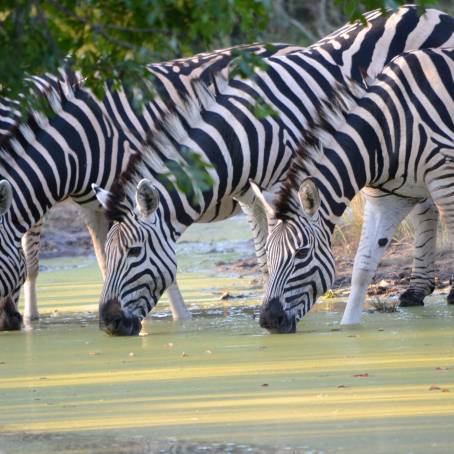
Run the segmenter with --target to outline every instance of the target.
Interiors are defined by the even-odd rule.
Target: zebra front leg
[[[355,258],[352,276],[351,291],[342,319],[341,324],[356,324],[360,322],[362,310],[364,305],[368,287],[371,282],[380,261],[393,236],[396,228],[409,212],[417,201],[387,194],[375,189],[368,188],[364,192],[366,200],[361,238]]]
[[[41,219],[27,232],[23,236],[21,241],[26,263],[27,275],[24,285],[24,320],[26,324],[31,321],[39,319],[39,314],[37,300],[36,283],[39,272],[39,263],[40,243],[43,220]]]
[[[167,290],[167,294],[169,299],[169,303],[172,314],[174,320],[180,320],[187,319],[191,318],[191,313],[187,308],[185,304],[180,290],[176,281],[171,286],[169,286]]]
[[[110,226],[110,223],[105,216],[104,212],[81,207],[84,214],[85,222],[91,236],[96,256],[103,278],[104,279],[106,275],[106,258],[104,246]],[[185,305],[183,298],[176,282],[167,289],[171,312],[174,320],[191,318],[191,314]]]
[[[414,256],[409,287],[400,297],[400,306],[404,307],[413,306],[420,306],[424,305],[424,298],[432,293],[435,287],[435,268],[434,264],[436,256],[436,241],[438,218],[438,211],[433,201],[429,198],[417,204],[410,214],[415,231],[414,250]]]

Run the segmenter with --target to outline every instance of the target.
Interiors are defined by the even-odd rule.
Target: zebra
[[[25,315],[32,319],[37,316],[35,281],[38,273],[39,242],[43,216],[55,203],[68,197],[84,207],[84,217],[92,237],[101,271],[105,275],[104,243],[109,224],[98,204],[90,186],[93,181],[109,187],[127,166],[130,159],[140,152],[147,135],[161,116],[173,105],[184,102],[185,96],[192,97],[191,76],[209,83],[211,72],[224,70],[232,59],[232,50],[238,49],[266,56],[290,53],[301,48],[296,46],[278,43],[271,47],[255,43],[199,54],[192,57],[147,66],[154,79],[155,99],[146,105],[141,115],[136,115],[124,91],[116,92],[106,88],[104,101],[99,101],[85,88],[80,78],[69,77],[70,71],[54,76],[33,77],[32,82],[48,102],[55,115],[50,120],[39,113],[33,113],[28,120],[21,118],[17,103],[6,99],[1,101],[0,136],[0,213],[2,224],[0,236],[0,330],[21,328],[22,318],[16,308],[20,287],[26,276],[23,251],[27,259],[28,276],[24,288],[26,302]],[[183,318],[190,315],[183,303],[178,287],[174,285],[168,288],[174,318]]]
[[[24,316],[26,322],[39,318],[36,293],[36,281],[39,270],[39,255],[41,230],[43,225],[43,220],[41,219],[23,235],[21,242],[26,264],[26,278],[24,284],[24,297],[25,301]],[[80,84],[81,76],[60,68],[56,75],[48,74],[40,76],[32,76],[25,79],[29,89],[38,99],[42,97],[47,98],[58,95],[60,84]],[[0,144],[14,137],[16,128],[24,121],[19,101],[6,98],[0,98]],[[87,227],[92,236],[101,271],[104,272],[104,263],[101,246],[96,239],[96,227],[90,223],[92,218],[91,209],[85,210],[80,205],[80,212],[84,215]],[[18,292],[13,299],[17,307]],[[20,99],[25,103],[25,97],[21,94]],[[98,230],[103,228],[97,226]]]
[[[277,196],[275,205],[268,204],[257,186],[251,183],[267,212],[270,229],[267,245],[269,276],[259,323],[272,332],[295,332],[297,321],[306,314],[314,303],[333,283],[335,271],[331,242],[335,226],[351,200],[363,187],[369,200],[365,215],[365,223],[352,277],[352,290],[341,324],[359,323],[367,287],[386,248],[397,226],[418,201],[431,197],[444,214],[451,235],[454,228],[453,210],[454,158],[454,48],[414,50],[395,57],[366,91],[354,84],[350,85],[351,99],[347,95],[330,105],[326,104],[319,119],[306,134],[303,144],[292,164],[287,181]],[[384,228],[376,229],[376,223],[381,223]]]
[[[237,200],[253,214],[261,231],[267,231],[268,226],[263,227],[263,212],[257,204],[249,179],[266,189],[273,190],[285,181],[286,173],[304,132],[320,105],[320,100],[333,97],[338,84],[345,84],[349,78],[363,78],[363,72],[374,75],[397,53],[423,45],[434,46],[453,45],[454,19],[429,9],[420,19],[414,7],[404,7],[389,16],[383,16],[378,10],[368,15],[369,27],[348,25],[330,38],[306,50],[266,59],[268,70],[258,71],[251,80],[214,78],[215,92],[208,90],[200,82],[193,85],[198,99],[194,99],[165,116],[149,141],[146,149],[121,177],[110,191],[95,183],[94,189],[109,218],[114,222],[106,241],[107,275],[100,301],[100,327],[108,333],[118,335],[137,335],[141,328],[141,322],[156,304],[163,291],[174,281],[177,267],[174,244],[188,226],[195,222],[213,222],[230,216],[238,211]],[[161,175],[169,173],[170,164],[185,163],[184,151],[188,149],[195,150],[207,165],[213,183],[202,190],[195,184],[190,192],[200,197],[192,198],[180,191],[174,181]],[[258,98],[264,99],[278,114],[259,119],[251,112]],[[265,235],[256,235],[259,240]]]

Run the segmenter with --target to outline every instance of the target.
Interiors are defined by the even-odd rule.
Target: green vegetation
[[[376,8],[393,7],[403,4],[405,0],[325,0],[318,2],[302,2],[295,0],[141,0],[2,0],[0,7],[0,94],[14,97],[25,91],[24,76],[54,72],[65,60],[87,77],[86,84],[98,94],[102,94],[103,82],[108,79],[128,87],[143,88],[147,76],[143,64],[186,56],[203,51],[253,41],[285,41],[309,45],[349,19],[358,19],[364,11]],[[247,78],[255,66],[260,66],[260,61],[242,52],[233,71]],[[421,0],[419,5],[439,4],[434,0]],[[439,3],[441,7],[450,5],[446,0]]]

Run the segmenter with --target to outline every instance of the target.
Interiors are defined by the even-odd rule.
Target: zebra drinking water
[[[2,224],[0,232],[0,329],[20,329],[22,318],[17,309],[20,287],[26,277],[23,251],[27,258],[28,277],[25,283],[25,315],[31,319],[38,316],[35,289],[38,266],[39,243],[43,215],[57,202],[69,197],[84,207],[84,216],[92,236],[99,263],[104,274],[104,244],[109,224],[98,204],[91,188],[93,182],[110,187],[125,168],[132,157],[141,151],[145,139],[161,116],[173,105],[183,102],[192,92],[192,76],[209,83],[211,71],[222,71],[232,59],[232,47],[160,64],[153,64],[148,67],[154,78],[154,87],[159,95],[145,107],[142,115],[135,114],[125,93],[106,90],[104,99],[101,103],[69,72],[62,72],[58,77],[52,76],[33,77],[32,82],[41,96],[48,100],[54,115],[51,120],[36,112],[27,119],[22,119],[16,103],[6,99],[1,102],[0,134],[0,213]],[[290,53],[301,48],[278,43],[271,48],[258,43],[234,48],[265,55]],[[169,296],[174,317],[182,318],[190,315],[184,305],[177,286],[169,287]]]
[[[362,79],[362,72],[373,76],[399,52],[423,46],[453,45],[454,20],[431,9],[419,18],[414,7],[405,7],[387,17],[378,12],[369,13],[369,26],[348,25],[308,50],[267,58],[268,71],[258,71],[253,80],[234,79],[228,82],[217,77],[214,94],[200,83],[193,86],[199,98],[189,102],[164,118],[151,138],[147,149],[124,174],[112,191],[105,190],[98,185],[94,186],[99,200],[115,223],[109,233],[106,245],[107,261],[107,275],[100,303],[100,325],[109,334],[128,335],[138,334],[142,320],[156,304],[163,291],[174,281],[176,272],[175,242],[189,225],[195,222],[210,222],[223,219],[237,212],[236,198],[256,217],[259,228],[266,231],[261,222],[263,210],[258,209],[248,179],[256,181],[261,187],[271,190],[281,185],[304,132],[317,114],[321,100],[333,97],[339,84],[347,83],[350,77]],[[161,177],[169,171],[169,162],[185,163],[184,152],[187,148],[198,152],[208,168],[213,184],[203,190],[193,185],[191,192],[200,196],[193,199],[181,192],[172,180]],[[256,99],[264,99],[278,114],[261,119],[252,114]]]
[[[370,203],[365,215],[366,224],[363,230],[352,280],[352,291],[342,320],[343,324],[359,323],[367,287],[396,227],[418,201],[431,197],[444,214],[450,235],[454,234],[454,165],[454,49],[428,49],[404,53],[393,60],[365,92],[353,83],[350,88],[356,93],[357,101],[327,103],[319,121],[305,137],[305,141],[292,165],[287,182],[280,193],[275,207],[266,206],[271,228],[267,244],[269,276],[260,318],[261,325],[273,332],[294,332],[297,321],[308,312],[314,303],[333,283],[335,271],[331,242],[335,225],[353,197],[364,187]],[[380,223],[386,228],[376,229],[376,223]],[[266,204],[256,186],[261,202]]]

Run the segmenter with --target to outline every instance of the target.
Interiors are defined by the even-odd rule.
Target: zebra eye
[[[138,257],[140,255],[141,251],[141,247],[133,247],[129,248],[127,255],[129,257]]]
[[[310,249],[307,245],[296,250],[294,256],[295,258],[302,259],[306,257],[309,253],[310,251]]]

